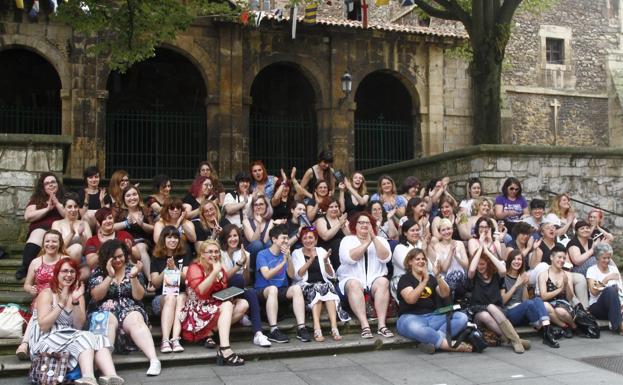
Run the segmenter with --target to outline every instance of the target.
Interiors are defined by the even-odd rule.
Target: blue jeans
[[[437,315],[429,313],[421,315],[409,314],[404,314],[400,316],[397,322],[397,330],[399,334],[407,338],[423,343],[432,344],[438,349],[446,337],[446,315]],[[452,337],[456,336],[464,330],[468,321],[466,314],[459,312],[453,312],[451,320],[451,329]]]
[[[243,297],[249,304],[249,308],[248,312],[254,334],[257,332],[262,330],[260,307],[257,292],[252,288],[245,288],[245,283],[242,274],[235,274],[229,278],[229,285],[237,287],[244,290]]]
[[[505,314],[513,326],[521,326],[527,323],[535,327],[540,326],[541,322],[549,319],[548,313],[541,298],[537,297],[533,299],[527,300],[509,309],[506,309]]]
[[[601,293],[597,301],[590,306],[588,310],[595,318],[603,320],[607,319],[611,322],[612,331],[617,332],[619,331],[622,323],[621,306],[620,300],[618,294],[618,288],[615,286],[611,286],[605,288]]]

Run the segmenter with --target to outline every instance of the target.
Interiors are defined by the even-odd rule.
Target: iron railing
[[[356,169],[361,170],[380,166],[391,163],[412,159],[414,154],[413,143],[413,128],[411,123],[407,121],[388,121],[381,117],[379,119],[373,120],[355,120],[355,165]]]
[[[250,160],[262,159],[271,175],[279,175],[279,168],[289,169],[294,166],[303,171],[315,163],[317,154],[317,128],[314,120],[310,119],[282,116],[263,116],[259,114],[252,114],[249,121],[250,145]]]
[[[61,135],[61,115],[59,108],[42,107],[7,106],[0,106],[0,133],[38,134]]]
[[[175,179],[192,179],[200,161],[205,160],[207,155],[207,126],[205,113],[183,113],[159,111],[127,111],[125,112],[109,112],[107,116],[106,143],[106,173],[108,177],[117,169],[123,168],[134,178],[151,178],[157,174],[163,173]]]

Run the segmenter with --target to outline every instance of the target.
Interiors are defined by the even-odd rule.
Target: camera
[[[334,169],[333,174],[335,178],[338,183],[342,183],[344,181],[345,177],[344,173],[340,170],[335,170]]]

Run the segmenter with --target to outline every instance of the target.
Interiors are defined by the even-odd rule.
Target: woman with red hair
[[[391,259],[390,246],[384,238],[377,236],[376,227],[376,220],[368,212],[359,212],[352,216],[349,224],[350,234],[342,239],[339,250],[341,264],[337,271],[340,291],[347,296],[351,309],[359,321],[362,329],[361,338],[374,338],[367,319],[364,293],[371,295],[378,319],[378,334],[387,338],[393,337],[393,333],[386,327],[386,317],[390,296],[386,265]]]
[[[69,352],[69,367],[73,368],[79,364],[82,378],[76,380],[74,384],[123,384],[124,380],[116,374],[114,365],[109,348],[111,345],[108,337],[81,330],[85,323],[86,319],[84,294],[85,290],[84,285],[80,280],[80,270],[78,264],[70,258],[64,257],[57,262],[54,269],[50,287],[41,292],[38,299],[36,311],[33,315],[33,323],[29,341],[32,358],[39,353],[48,353]],[[94,359],[103,375],[97,381],[94,374],[93,365]]]
[[[592,232],[591,233],[591,238],[595,240],[600,238],[607,243],[611,243],[615,238],[607,228],[603,227],[604,213],[601,209],[592,209],[588,214],[587,222],[590,224]]]
[[[263,194],[267,199],[270,202],[273,196],[276,182],[276,177],[268,174],[267,170],[264,164],[261,160],[256,160],[251,162],[249,170],[252,178],[251,184],[251,188],[255,194]]]
[[[200,213],[200,209],[203,203],[209,200],[214,201],[219,205],[219,195],[214,191],[214,187],[211,178],[203,176],[197,176],[194,180],[189,189],[189,191],[183,199],[183,207],[186,214],[186,218],[190,220],[197,218]]]

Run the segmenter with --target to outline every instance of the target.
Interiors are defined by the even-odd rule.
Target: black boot
[[[560,347],[558,342],[553,335],[549,325],[545,325],[542,329],[543,335],[543,343],[548,346],[552,348],[558,348]]]
[[[23,279],[27,274],[28,268],[30,264],[38,255],[42,247],[33,243],[27,243],[24,247],[22,259],[22,266],[16,271],[15,276],[16,279],[19,280]]]

